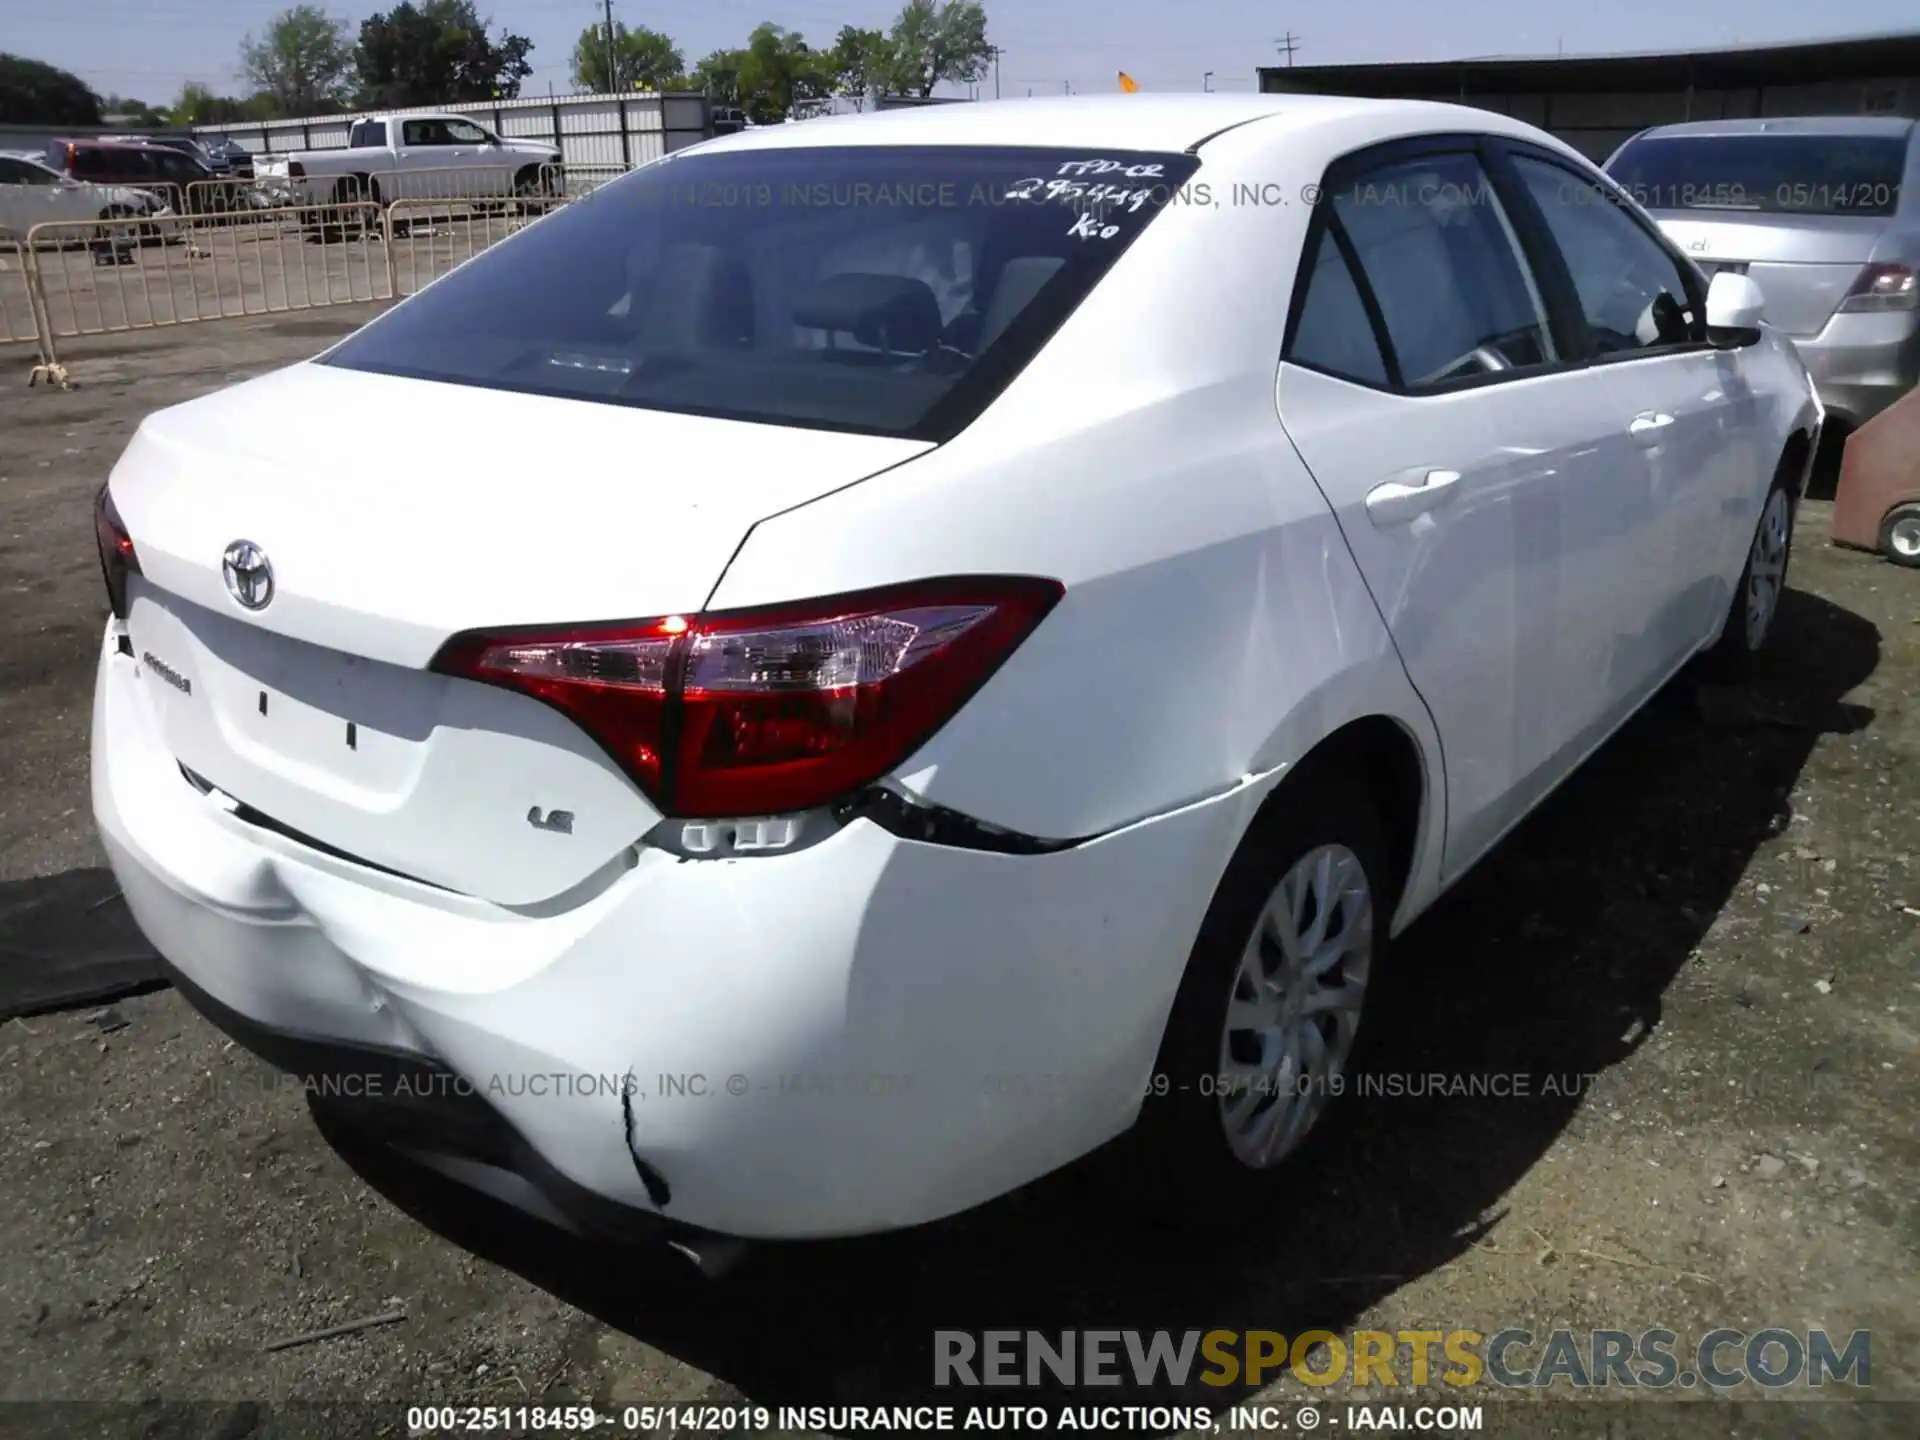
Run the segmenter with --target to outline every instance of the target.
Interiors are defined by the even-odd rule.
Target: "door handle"
[[[1460,471],[1429,470],[1420,484],[1386,482],[1375,487],[1366,495],[1365,506],[1370,519],[1379,526],[1407,522],[1450,501],[1461,478]]]
[[[1631,422],[1629,430],[1636,442],[1643,446],[1653,446],[1661,441],[1665,429],[1674,423],[1674,416],[1662,412],[1643,412]]]

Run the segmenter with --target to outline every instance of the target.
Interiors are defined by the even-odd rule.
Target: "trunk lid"
[[[113,473],[112,491],[142,563],[132,588],[128,627],[169,750],[195,775],[280,828],[379,867],[506,905],[534,904],[589,881],[659,819],[652,805],[592,740],[557,712],[530,698],[424,670],[446,637],[462,630],[630,618],[698,611],[752,523],[925,451],[923,442],[732,422],[303,365],[150,417]],[[272,564],[273,594],[252,611],[227,591],[221,559],[240,540],[254,542]]]
[[[1739,264],[1757,282],[1766,299],[1766,319],[1791,335],[1803,338],[1819,334],[1873,255],[1875,245],[1890,223],[1883,217],[1778,214],[1741,211],[1654,211],[1654,218],[1679,247],[1706,270]]]

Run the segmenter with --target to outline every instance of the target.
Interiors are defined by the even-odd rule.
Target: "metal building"
[[[1619,144],[1650,125],[1690,120],[1824,114],[1880,114],[1920,116],[1920,31],[1705,51],[1584,56],[1500,56],[1408,63],[1261,67],[1258,88],[1271,93],[1314,93],[1448,101],[1506,113],[1554,133],[1597,161],[1604,161]]]

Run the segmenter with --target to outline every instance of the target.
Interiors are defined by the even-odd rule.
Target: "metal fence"
[[[22,239],[0,239],[0,343],[34,343],[40,352],[30,383],[43,378],[64,388],[69,382],[57,348],[62,340],[240,317],[396,300],[623,172],[612,166],[546,166],[533,184],[500,191],[490,177],[466,170],[464,187],[451,172],[409,172],[397,177],[404,198],[340,198],[332,184],[314,196],[215,181],[168,194],[165,212],[38,224]]]
[[[0,236],[0,341],[29,342],[39,339],[37,314],[30,297],[25,253],[20,241]]]
[[[710,106],[704,96],[692,93],[642,94],[591,94],[452,104],[432,112],[463,114],[489,126],[503,138],[541,141],[557,146],[565,164],[633,167],[712,135]],[[412,110],[338,114],[242,124],[194,127],[201,140],[228,138],[257,156],[346,148],[353,122],[423,112],[418,106]]]

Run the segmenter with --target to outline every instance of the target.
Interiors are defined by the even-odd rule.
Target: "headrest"
[[[799,299],[794,308],[795,323],[820,329],[850,333],[862,343],[910,353],[926,352],[937,344],[944,324],[938,301],[927,282],[905,276],[871,273],[848,272],[825,278]]]

